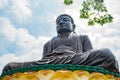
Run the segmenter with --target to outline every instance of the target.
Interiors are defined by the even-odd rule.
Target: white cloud
[[[120,9],[119,11],[120,8],[119,3],[120,5],[120,0],[105,0],[105,5],[106,5],[109,12],[113,14],[118,14],[119,16],[120,13]]]
[[[14,41],[15,40],[15,36],[16,30],[7,18],[1,17],[0,18],[1,29],[0,32],[5,34],[7,38],[8,36],[9,40],[10,41]]]
[[[30,19],[32,15],[32,11],[31,6],[37,6],[35,7],[39,6],[40,1],[38,0],[31,0],[33,1],[29,0],[10,0],[12,1],[8,0],[0,0],[0,8],[2,9],[6,9],[5,13],[6,11],[5,15],[6,14],[10,13],[8,14],[11,15],[16,18],[13,18],[18,20],[18,22],[25,22],[30,20],[28,19]]]
[[[27,18],[31,17],[32,13],[31,9],[29,7],[30,5],[29,0],[12,0],[12,6],[10,8],[13,13],[15,16],[17,18],[21,21],[26,21]]]
[[[19,56],[15,54],[18,54],[16,53],[3,53],[4,55],[0,57],[0,72],[2,69],[4,65],[5,67],[5,63],[6,65],[7,63],[13,61],[11,62],[18,61],[27,61],[40,60],[43,52],[43,46],[46,42],[47,41],[51,38],[47,37],[43,37],[41,36],[37,37],[37,38],[29,34],[29,33],[26,29],[22,28],[20,28],[16,29],[11,23],[8,19],[1,17],[0,18],[0,22],[2,26],[1,27],[0,33],[6,37],[4,38],[8,40],[7,41],[3,41],[3,43],[7,43],[8,44],[13,43],[17,45],[22,48],[22,51],[18,52],[22,54],[20,55],[19,53]]]
[[[7,6],[8,2],[8,0],[0,0],[0,8],[5,8],[3,7]]]

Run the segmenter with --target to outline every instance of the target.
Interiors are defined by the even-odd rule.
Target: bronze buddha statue
[[[56,28],[58,35],[53,38],[44,45],[44,47],[43,56],[41,60],[28,62],[20,62],[22,63],[15,62],[11,62],[6,65],[3,70],[3,72],[5,72],[16,68],[20,68],[29,66],[33,66],[41,64],[77,64],[82,65],[97,66],[102,67],[102,68],[116,72],[120,72],[119,71],[118,63],[115,57],[112,52],[108,49],[106,49],[94,50],[90,41],[87,35],[77,35],[75,32],[75,25],[73,20],[72,17],[66,14],[63,14],[59,16],[58,17],[56,20]]]

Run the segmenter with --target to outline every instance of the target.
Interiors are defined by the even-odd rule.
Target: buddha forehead
[[[61,15],[57,17],[56,22],[59,22],[61,20],[66,20],[66,19],[72,22],[73,24],[73,20],[72,17],[71,17],[68,15]]]

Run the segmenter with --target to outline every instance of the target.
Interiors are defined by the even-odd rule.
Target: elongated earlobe
[[[75,30],[76,26],[77,25],[73,24],[73,31],[75,34]]]

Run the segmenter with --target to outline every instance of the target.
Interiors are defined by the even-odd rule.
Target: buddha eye
[[[63,19],[65,22],[70,21],[68,18],[65,18]]]
[[[62,22],[63,23],[70,22],[72,21],[68,18],[65,17],[57,19],[56,24],[60,24]]]

